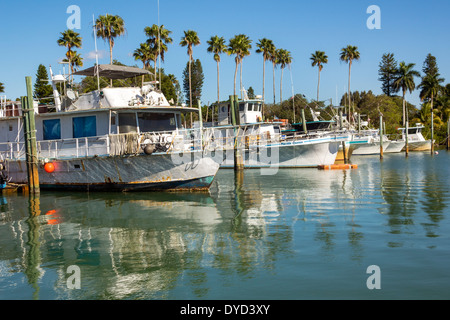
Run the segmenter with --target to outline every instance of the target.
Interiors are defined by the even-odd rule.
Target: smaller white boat
[[[405,141],[401,139],[397,140],[391,140],[388,147],[384,150],[384,153],[398,153],[402,151],[405,146],[406,142],[406,141]]]
[[[431,151],[431,139],[425,139],[422,134],[422,129],[425,127],[421,124],[416,122],[416,126],[408,128],[408,150],[411,151]],[[402,140],[406,142],[405,128],[401,128],[397,129],[400,130],[402,135]],[[435,142],[433,139],[433,143]]]
[[[377,130],[364,130],[359,133],[355,133],[353,136],[352,141],[350,141],[350,149],[351,155],[371,155],[380,154],[380,137]],[[391,142],[387,136],[383,135],[383,142],[382,140],[383,148],[383,152],[388,149]]]

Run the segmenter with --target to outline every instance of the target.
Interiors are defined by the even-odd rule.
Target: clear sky
[[[179,45],[184,30],[196,30],[202,43],[193,49],[194,58],[201,60],[205,76],[202,98],[204,104],[217,100],[217,78],[216,63],[207,51],[207,40],[214,35],[223,36],[227,41],[235,35],[243,33],[249,36],[252,41],[251,55],[245,58],[243,64],[243,85],[247,88],[252,86],[257,94],[262,94],[262,55],[255,52],[258,40],[262,38],[272,39],[276,47],[290,51],[293,59],[291,70],[286,68],[283,75],[283,99],[292,97],[292,91],[305,94],[308,99],[315,99],[317,87],[317,67],[311,67],[310,55],[317,50],[326,51],[329,61],[321,73],[320,100],[333,99],[333,105],[347,89],[348,77],[348,65],[339,61],[340,50],[350,44],[358,47],[361,57],[352,67],[351,90],[370,91],[381,95],[381,84],[378,80],[378,67],[383,53],[392,52],[397,60],[416,64],[415,69],[421,72],[425,56],[430,53],[436,56],[441,75],[450,83],[450,0],[419,1],[415,0],[328,0],[316,1],[294,0],[229,0],[225,1],[209,0],[159,0],[159,16],[158,11],[158,0],[109,1],[61,0],[42,1],[0,0],[0,82],[4,83],[7,97],[12,100],[25,94],[25,76],[32,76],[34,81],[38,65],[52,66],[54,73],[62,72],[62,65],[57,63],[64,57],[66,49],[56,44],[61,32],[67,29],[67,21],[71,15],[66,9],[71,5],[77,5],[81,11],[81,29],[77,30],[83,38],[82,48],[78,50],[84,59],[84,67],[91,67],[95,62],[92,29],[92,18],[105,13],[119,15],[124,19],[127,35],[117,39],[113,51],[114,58],[125,64],[142,66],[140,62],[133,59],[132,53],[146,38],[143,30],[147,26],[160,23],[172,32],[173,43],[169,45],[162,67],[182,82],[182,72],[188,60],[186,48]],[[221,99],[225,99],[233,93],[234,57],[223,54],[220,65]],[[366,23],[372,14],[366,12],[369,5],[377,5],[380,9],[381,29],[369,29]],[[265,98],[268,103],[273,101],[272,65],[266,63]],[[97,42],[100,55],[99,63],[109,63],[109,46],[99,38]],[[276,101],[280,98],[280,70],[276,69]],[[418,91],[407,95],[408,101],[419,105]]]

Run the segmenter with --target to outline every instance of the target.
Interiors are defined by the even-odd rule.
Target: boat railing
[[[22,116],[22,110],[20,105],[16,102],[12,102],[8,103],[8,102],[5,95],[1,95],[3,96],[0,96],[0,118],[11,117],[15,117]]]

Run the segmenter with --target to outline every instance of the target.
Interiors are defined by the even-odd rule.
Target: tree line
[[[398,64],[392,52],[383,54],[378,71],[382,92],[387,98],[376,96],[371,92],[351,92],[351,73],[353,62],[361,59],[357,46],[349,45],[340,50],[339,60],[348,64],[348,88],[340,102],[345,108],[344,112],[348,117],[349,122],[354,124],[355,120],[354,114],[363,111],[376,122],[377,114],[384,112],[390,128],[410,120],[427,123],[432,111],[436,116],[433,121],[440,129],[449,118],[449,85],[443,86],[444,79],[440,77],[435,57],[430,54],[426,57],[422,71],[423,75],[414,69],[415,64],[402,61]],[[142,62],[142,68],[152,71],[154,81],[159,79],[159,87],[169,100],[180,102],[182,94],[180,84],[174,75],[165,75],[162,68],[157,66],[158,58],[164,63],[164,56],[173,40],[171,36],[172,32],[163,25],[154,24],[150,27],[144,27],[144,34],[148,38],[133,51],[134,60]],[[292,63],[291,51],[281,48],[277,48],[272,40],[262,37],[256,44],[255,52],[262,55],[263,61],[262,93],[264,102],[265,93],[266,63],[271,61],[273,82],[273,103],[268,106],[267,115],[280,117],[285,113],[291,121],[295,115],[296,98],[300,97],[299,105],[307,105],[302,95],[294,95],[293,108],[290,100],[283,101],[282,92],[283,70]],[[252,41],[246,34],[238,34],[227,41],[218,35],[211,36],[207,41],[207,52],[212,53],[217,66],[217,101],[220,101],[220,69],[221,55],[234,56],[235,64],[233,95],[237,93],[237,79],[239,70],[240,90],[242,93],[242,67],[244,58],[251,54]],[[180,40],[179,45],[187,49],[188,62],[183,73],[183,89],[186,103],[192,107],[194,102],[200,99],[204,77],[200,61],[194,59],[194,48],[202,43],[195,30],[186,30]],[[107,14],[98,17],[95,22],[96,36],[105,40],[109,46],[111,64],[120,62],[113,59],[113,50],[116,38],[126,33],[125,24],[120,16]],[[82,58],[73,48],[80,48],[82,40],[79,34],[69,29],[63,32],[56,43],[67,48],[66,57],[72,72],[83,66]],[[314,106],[324,106],[320,99],[320,80],[321,71],[328,62],[328,57],[324,51],[318,50],[311,54],[311,67],[318,67],[317,94]],[[411,93],[419,88],[422,105],[420,111],[406,101],[406,93]],[[276,66],[281,69],[279,106],[276,102],[275,73]],[[86,91],[94,87],[87,81],[81,85]],[[420,84],[415,82],[416,77],[420,79]],[[396,94],[401,93],[401,101]],[[398,110],[399,114],[388,110]],[[275,110],[282,114],[274,115]],[[286,104],[286,110],[280,107]],[[263,103],[263,118],[264,112],[265,103]],[[400,110],[396,109],[400,103]],[[289,115],[290,109],[294,113]]]

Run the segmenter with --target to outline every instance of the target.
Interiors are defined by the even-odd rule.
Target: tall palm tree
[[[292,58],[290,52],[284,49],[278,49],[277,51],[278,58],[278,62],[280,66],[281,70],[280,85],[280,104],[282,101],[282,85],[283,75],[283,71],[286,66],[286,65],[290,65],[292,61]]]
[[[144,32],[150,38],[146,41],[151,47],[153,49],[154,55],[153,59],[154,63],[155,81],[156,79],[156,62],[159,56],[162,62],[164,62],[165,53],[168,49],[167,44],[173,43],[173,39],[169,36],[172,32],[164,27],[164,25],[159,26],[154,24],[150,27],[145,27]]]
[[[353,60],[359,60],[360,58],[360,54],[357,46],[348,45],[347,47],[341,49],[340,60],[345,62],[349,64],[348,88],[349,106],[348,112],[350,115],[351,111],[351,97],[350,92],[351,72],[351,68]],[[351,121],[352,117],[349,116],[349,120],[351,124]]]
[[[184,35],[181,39],[180,45],[184,47],[185,45],[187,48],[187,53],[189,57],[189,80],[190,102],[190,107],[192,107],[192,96],[191,75],[191,64],[193,60],[193,46],[196,46],[200,44],[200,40],[198,36],[196,31],[190,30],[186,30],[188,31],[184,31]],[[191,114],[191,124],[192,122],[192,112]]]
[[[316,52],[311,55],[310,60],[312,61],[312,65],[313,67],[316,66],[318,67],[318,76],[317,95],[317,101],[319,101],[319,97],[320,77],[320,72],[322,71],[323,67],[324,64],[328,63],[328,56],[322,51],[314,51]]]
[[[214,60],[216,61],[217,65],[217,100],[219,103],[220,99],[219,76],[219,64],[221,60],[220,55],[221,54],[227,51],[227,47],[225,43],[225,39],[216,35],[209,38],[211,39],[207,41],[208,45],[207,52],[212,53],[214,53]]]
[[[249,37],[243,34],[239,34],[229,40],[228,49],[227,51],[229,55],[234,54],[236,55],[235,60],[236,66],[234,80],[234,95],[236,95],[236,81],[238,66],[240,66],[240,76],[241,96],[242,94],[242,62],[245,56],[250,55],[251,43],[252,42]]]
[[[71,58],[73,54],[72,48],[81,48],[82,42],[82,38],[79,33],[76,32],[70,29],[67,30],[61,33],[61,37],[56,41],[59,46],[63,46],[67,48],[66,56],[68,60],[69,64],[69,68],[73,71],[72,63],[71,62]]]
[[[263,97],[262,116],[264,116],[265,95],[265,68],[266,60],[267,62],[270,58],[270,52],[272,52],[273,51],[275,47],[272,40],[265,38],[259,40],[259,43],[256,44],[257,48],[256,53],[262,53],[263,55],[263,92],[262,90]]]
[[[276,103],[275,90],[275,68],[278,63],[278,59],[277,50],[275,46],[274,46],[268,51],[269,55],[269,59],[272,63],[273,69],[273,92],[274,104]]]
[[[96,23],[97,34],[96,36],[101,38],[109,43],[110,53],[110,64],[113,65],[113,56],[112,52],[115,42],[116,37],[124,35],[126,31],[124,21],[120,16],[116,15],[111,15],[107,14],[105,15],[101,15],[97,18]]]
[[[422,81],[417,88],[421,89],[419,96],[422,101],[430,99],[431,103],[431,111],[433,111],[433,106],[434,98],[436,98],[438,94],[442,89],[441,83],[444,82],[444,78],[440,78],[440,73],[435,73],[437,74],[430,74],[423,77]]]
[[[154,59],[154,54],[150,47],[150,46],[146,41],[145,43],[141,43],[139,48],[135,49],[134,53],[133,51],[133,56],[135,60],[140,60],[143,64],[143,69],[144,69],[148,70],[150,63],[150,61]],[[142,86],[143,84],[145,75],[142,75]]]
[[[420,77],[419,71],[413,70],[415,64],[413,63],[406,64],[403,60],[399,65],[398,69],[396,73],[394,82],[393,87],[396,92],[402,90],[403,98],[403,125],[405,125],[406,117],[406,102],[405,98],[406,92],[408,89],[410,93],[415,89],[414,77]]]

